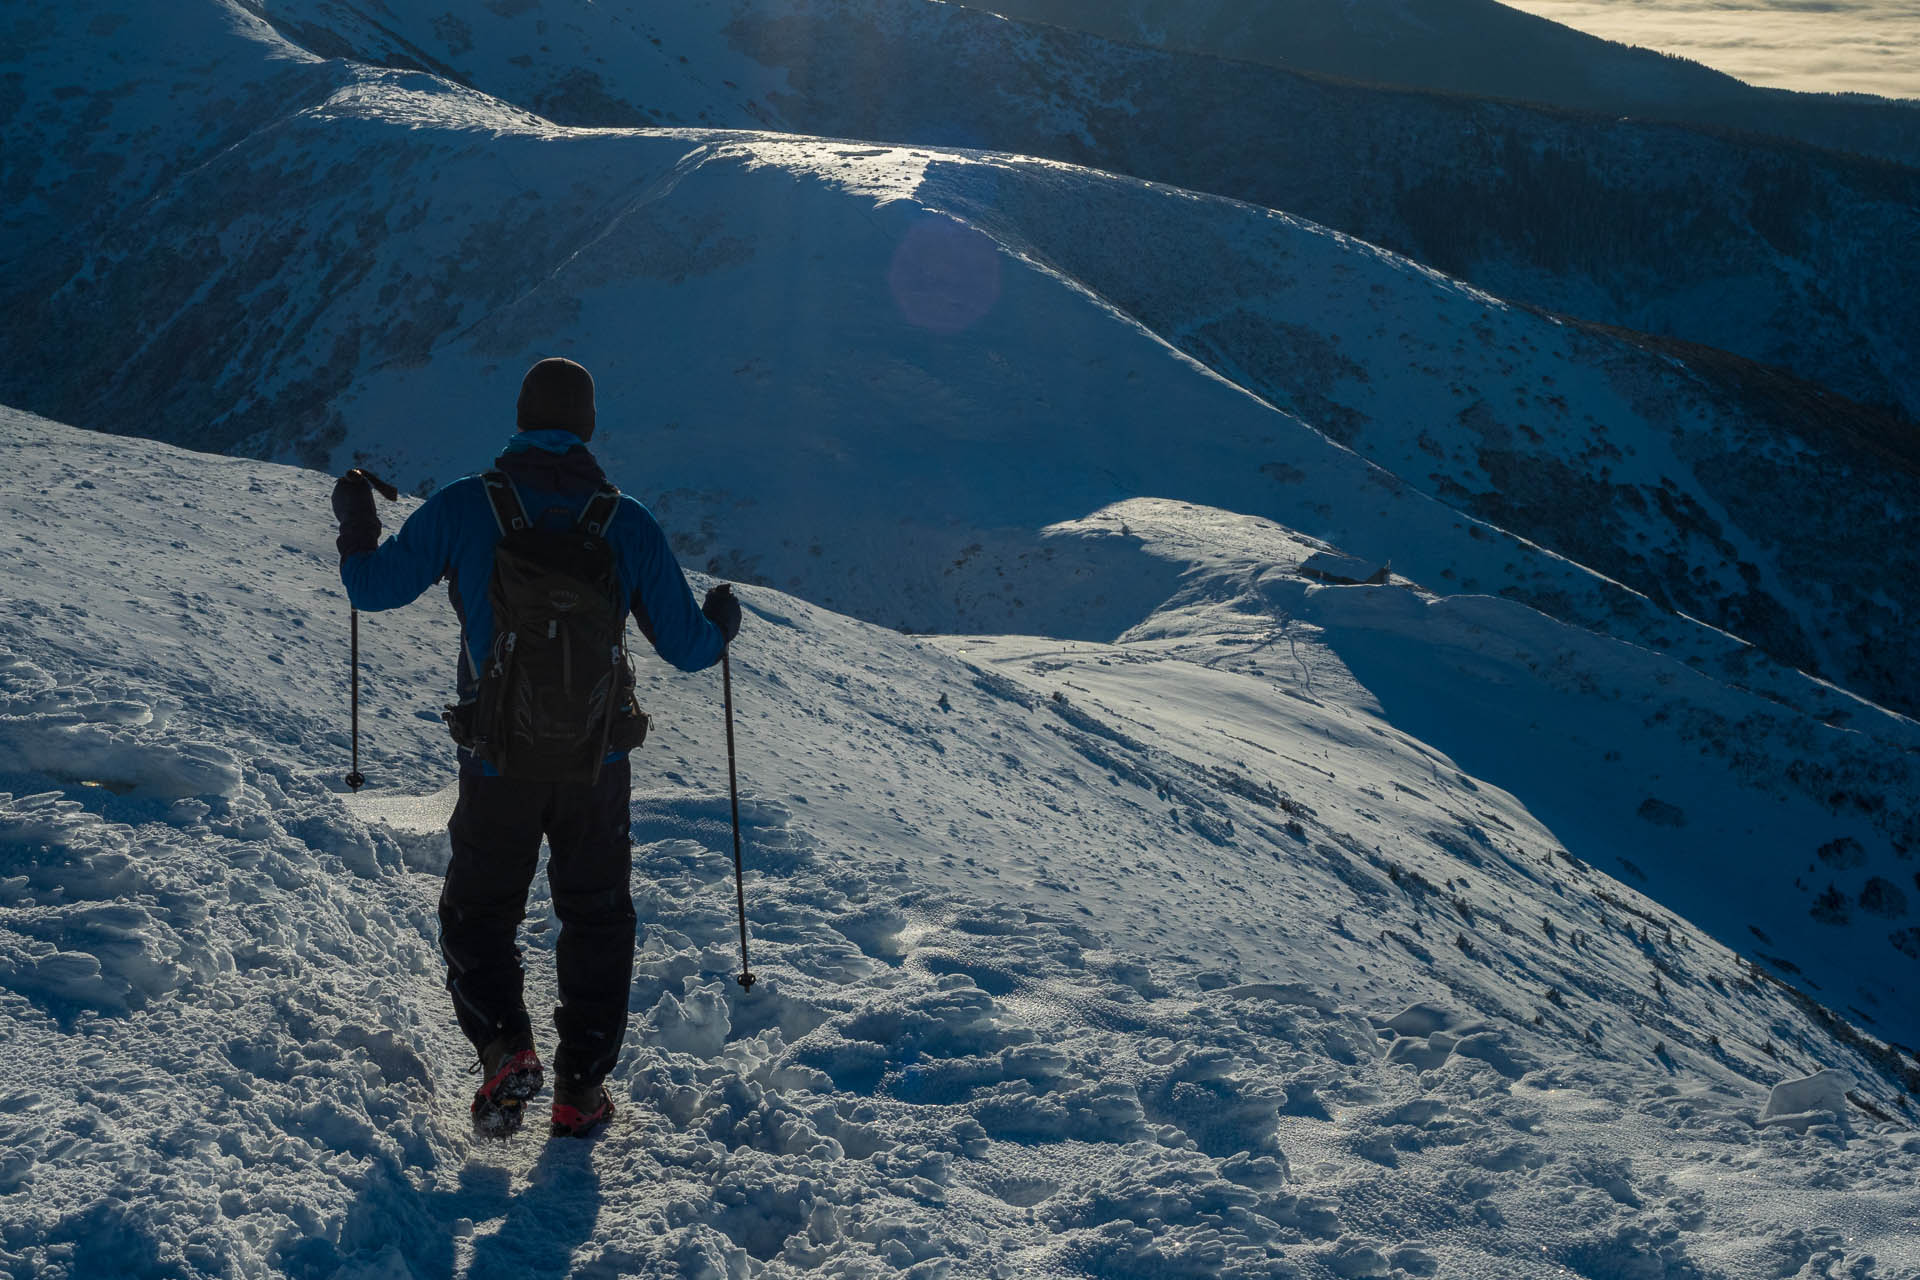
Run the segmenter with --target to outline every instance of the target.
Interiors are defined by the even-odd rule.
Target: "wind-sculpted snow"
[[[1311,548],[1260,522],[1181,510],[1178,504],[1132,502],[1059,534],[1093,536],[1124,523],[1145,555],[1184,564],[1186,587],[1162,611],[1121,638],[1130,653],[1155,652],[1273,681],[1298,696],[1343,700],[1358,682],[1396,725],[1522,799],[1576,857],[1609,869],[1722,938],[1747,938],[1780,976],[1806,972],[1799,964],[1777,965],[1785,947],[1800,958],[1838,944],[1818,990],[1851,983],[1847,953],[1861,936],[1897,955],[1912,949],[1904,896],[1890,891],[1914,877],[1913,852],[1920,831],[1911,721],[1883,721],[1877,730],[1832,727],[1625,645],[1571,629],[1513,602],[1472,595],[1431,598],[1413,589],[1316,588],[1293,571]],[[1863,997],[1852,1010],[1871,1026],[1907,1004],[1896,985]],[[1471,862],[1481,836],[1435,827],[1428,838]],[[1878,832],[1863,843],[1847,832],[1858,823]]]
[[[85,433],[7,413],[6,529],[15,542],[0,623],[0,714],[34,745],[81,724],[118,736],[77,778],[58,751],[0,758],[0,1215],[0,1267],[15,1275],[739,1275],[1233,1277],[1477,1274],[1915,1275],[1910,1062],[1704,933],[1685,913],[1607,874],[1642,837],[1549,817],[1414,736],[1417,670],[1503,683],[1508,706],[1556,714],[1555,691],[1651,698],[1676,716],[1727,702],[1685,670],[1488,599],[1425,600],[1404,586],[1329,589],[1229,561],[1224,529],[1271,563],[1315,545],[1288,530],[1169,502],[1119,508],[1141,551],[1185,563],[1179,600],[1123,644],[902,636],[751,586],[734,658],[755,988],[738,988],[725,767],[714,680],[645,667],[643,698],[655,718],[631,815],[640,952],[614,1127],[598,1141],[477,1146],[465,1134],[470,1058],[444,1003],[433,922],[450,751],[420,715],[444,695],[455,637],[441,599],[362,619],[369,796],[344,796],[345,628],[334,592],[323,476]],[[1762,805],[1747,866],[1797,866],[1768,843],[1808,805],[1697,770],[1704,804]],[[1776,939],[1831,995],[1897,960],[1862,933],[1843,981],[1832,934]],[[552,904],[539,887],[524,930],[534,1010],[552,1005]],[[1623,726],[1622,791],[1689,751],[1653,725]],[[1837,866],[1879,868],[1885,849],[1857,822]],[[1543,674],[1511,650],[1554,634],[1566,652]],[[231,771],[173,770],[218,748]]]

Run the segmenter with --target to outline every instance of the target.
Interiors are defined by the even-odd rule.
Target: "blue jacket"
[[[480,477],[467,476],[436,492],[405,521],[398,534],[372,550],[343,557],[340,576],[354,607],[376,612],[406,605],[444,577],[464,634],[458,685],[461,699],[473,696],[478,668],[492,647],[493,623],[488,590],[499,531]],[[645,507],[631,496],[624,496],[605,534],[616,555],[621,586],[642,632],[663,659],[683,671],[697,671],[717,663],[725,643],[719,629],[700,612],[663,531]],[[591,495],[606,481],[603,472],[579,437],[562,429],[519,432],[494,464],[512,480],[531,521],[546,527],[570,528]]]

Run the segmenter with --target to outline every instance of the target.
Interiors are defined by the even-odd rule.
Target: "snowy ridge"
[[[1753,965],[1570,846],[1594,833],[1552,823],[1406,729],[1419,715],[1383,671],[1438,661],[1507,681],[1516,708],[1563,681],[1590,697],[1596,639],[1567,632],[1561,671],[1534,682],[1504,648],[1522,637],[1517,606],[1387,588],[1325,588],[1231,562],[1223,527],[1269,562],[1322,545],[1266,523],[1171,503],[1128,504],[1101,522],[1185,566],[1175,604],[1121,643],[901,636],[756,588],[737,662],[757,987],[737,989],[716,697],[710,681],[645,671],[643,699],[657,718],[632,816],[643,950],[621,1080],[624,1121],[601,1142],[472,1150],[463,1132],[466,1054],[443,1007],[431,914],[445,838],[363,819],[342,794],[345,642],[320,475],[90,434],[4,412],[10,576],[0,617],[0,727],[32,753],[0,762],[0,1025],[22,1074],[0,1085],[0,1265],[18,1274],[480,1274],[1306,1276],[1477,1274],[1920,1274],[1911,1234],[1911,1065],[1755,973]],[[369,772],[385,793],[437,793],[449,756],[430,711],[452,676],[450,611],[435,599],[364,620]],[[528,926],[536,1010],[550,1003],[550,905],[538,896]],[[1618,645],[1612,676],[1642,694],[1661,687],[1643,656]],[[1448,657],[1413,616],[1464,612]],[[1622,740],[1658,753],[1662,730],[1646,724]]]
[[[929,0],[751,0],[665,5],[459,6],[416,0],[368,5],[347,0],[266,0],[258,8],[326,49],[372,65],[432,69],[566,125],[776,128],[796,133],[1042,156],[1281,208],[1412,256],[1506,297],[1587,320],[1686,339],[1780,366],[1853,399],[1920,412],[1920,385],[1914,381],[1915,289],[1904,262],[1881,251],[1915,235],[1920,131],[1910,109],[1887,106],[1877,131],[1840,123],[1826,137],[1850,150],[1879,146],[1903,163],[1875,162],[1767,138],[1646,121],[1629,105],[1574,112],[1513,103],[1492,83],[1445,95],[1333,82],[1252,62],[1147,48]],[[1551,30],[1551,24],[1495,8],[1493,16]],[[1542,67],[1531,53],[1511,54],[1512,65]],[[1762,103],[1796,96],[1758,91]],[[1828,104],[1857,120],[1864,109]]]

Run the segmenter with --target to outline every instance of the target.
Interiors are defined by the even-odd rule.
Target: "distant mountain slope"
[[[741,0],[617,7],[558,0],[537,7],[468,5],[454,22],[441,0],[258,0],[257,8],[294,36],[375,64],[431,68],[569,125],[711,124],[893,142],[988,148],[1070,161],[1286,210],[1398,251],[1506,297],[1585,319],[1711,345],[1784,368],[1853,399],[1920,414],[1920,256],[1888,249],[1920,241],[1920,171],[1812,150],[1805,145],[1457,96],[1373,88],[1203,55],[1160,51],[925,0]]]
[[[1491,0],[965,0],[971,7],[1165,49],[1217,55],[1365,82],[1543,103],[1612,115],[1626,115],[1767,134],[1912,165],[1920,162],[1920,112],[1911,103],[1845,98],[1752,86],[1696,62],[1600,38]]]
[[[234,144],[279,114],[324,98],[340,81],[339,69],[273,37],[265,24],[237,22],[241,15],[209,5],[181,6],[174,13],[132,4],[82,4],[70,9],[47,7],[29,16],[11,15],[0,41],[0,190],[0,266],[10,289],[38,275],[45,288],[56,289],[67,281],[73,258],[84,251],[88,234],[103,235],[114,220],[208,157]],[[189,75],[197,53],[202,76]]]
[[[1129,180],[1004,163],[932,165],[917,197],[974,224],[1079,283],[1205,364],[1311,424],[1416,487],[1635,588],[1661,603],[1735,632],[1794,665],[1884,692],[1907,684],[1903,670],[1920,655],[1878,639],[1906,629],[1910,606],[1887,607],[1889,584],[1920,578],[1920,543],[1896,534],[1919,516],[1920,436],[1909,424],[1840,400],[1724,353],[1599,330],[1498,303],[1385,255],[1252,208],[1209,199],[1161,199]],[[1780,603],[1807,582],[1856,581],[1827,598],[1839,613],[1819,622],[1794,621]],[[1920,706],[1905,693],[1887,696],[1905,710]]]
[[[1912,452],[1809,431],[1803,404],[1729,400],[1680,359],[1508,306],[1366,245],[1261,209],[1044,162],[729,134],[566,132],[437,77],[316,63],[270,38],[183,29],[181,56],[267,60],[301,88],[339,77],[334,96],[270,121],[109,218],[94,241],[54,237],[22,267],[7,310],[8,379],[81,422],[213,447],[390,467],[407,486],[443,481],[488,457],[520,370],[561,336],[600,373],[616,429],[607,446],[671,480],[665,495],[701,562],[894,625],[943,630],[1030,630],[1106,638],[1138,619],[1086,612],[1101,583],[1073,602],[1030,596],[1017,574],[1039,529],[1131,496],[1177,497],[1304,526],[1437,587],[1503,593],[1833,714],[1842,706],[1777,670],[1743,673],[1745,646],[1680,622],[1669,609],[1711,621],[1785,664],[1834,679],[1898,710],[1919,706],[1914,544],[1879,533],[1912,510]],[[191,111],[149,126],[194,131]],[[31,359],[57,335],[60,359]]]

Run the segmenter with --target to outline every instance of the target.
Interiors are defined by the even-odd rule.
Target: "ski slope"
[[[1516,718],[1564,716],[1625,751],[1592,775],[1624,802],[1689,749],[1662,721],[1738,710],[1741,696],[1673,662],[1491,598],[1310,585],[1290,568],[1323,544],[1270,522],[1168,500],[1140,500],[1048,532],[1113,568],[1157,562],[1173,593],[1114,643],[1022,637],[902,635],[757,587],[735,658],[756,987],[737,988],[717,680],[642,663],[655,734],[637,760],[635,893],[643,942],[615,1128],[599,1141],[475,1148],[463,1130],[468,1055],[443,1004],[433,918],[451,756],[432,713],[451,685],[455,630],[440,598],[363,620],[364,766],[378,794],[346,797],[345,638],[323,475],[76,430],[0,411],[0,542],[0,1029],[13,1069],[0,1085],[0,1269],[18,1275],[1344,1276],[1917,1275],[1911,1064],[1767,976],[1665,896],[1737,914],[1784,893],[1740,897],[1710,842],[1661,841],[1659,822],[1531,806],[1490,774],[1547,747]],[[1811,817],[1805,801],[1686,762],[1688,831],[1719,830],[1725,805],[1759,806],[1769,827]],[[536,1012],[551,1004],[551,906],[538,890],[525,932]],[[1472,687],[1501,689],[1457,748],[1425,737]],[[1783,926],[1774,944],[1814,966],[1849,933]],[[1649,845],[1646,894],[1603,838],[1613,824]],[[1749,742],[1748,766],[1810,750],[1803,731],[1790,743]]]

